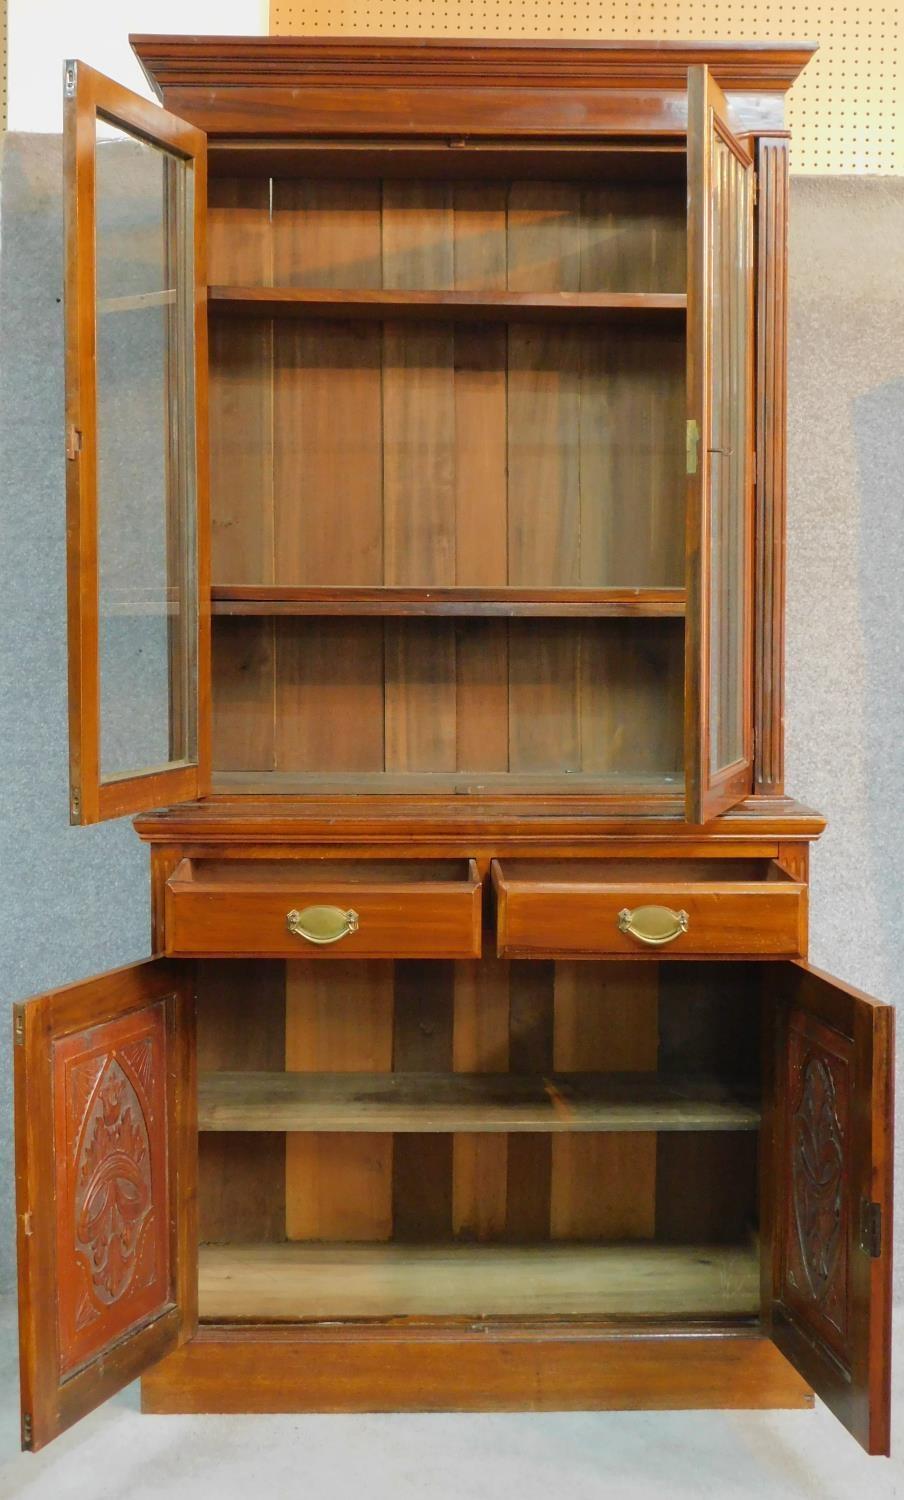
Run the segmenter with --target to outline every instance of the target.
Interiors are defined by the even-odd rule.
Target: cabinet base
[[[813,1393],[769,1339],[752,1330],[665,1328],[630,1332],[581,1327],[535,1329],[406,1327],[298,1327],[209,1325],[142,1379],[142,1409],[149,1413],[350,1413],[416,1411],[638,1410],[806,1408],[813,1405]]]

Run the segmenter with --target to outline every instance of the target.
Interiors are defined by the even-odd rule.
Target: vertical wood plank
[[[454,285],[454,225],[452,187],[451,183],[388,179],[383,183],[382,229],[383,284],[386,289],[450,290]]]
[[[272,325],[266,321],[213,319],[209,329],[209,410],[211,521],[211,577],[216,584],[274,582],[272,403]],[[212,763],[215,770],[274,768],[274,632],[271,620],[249,620],[241,624],[216,620],[212,633]],[[208,187],[208,275],[211,282],[265,284],[272,282],[272,243],[269,216],[269,179],[210,179]]]
[[[508,201],[508,285],[510,290],[537,291],[579,290],[581,282],[581,189],[578,183],[558,182],[514,181],[510,187]]]
[[[455,182],[452,189],[453,217],[453,254],[454,286],[458,289],[489,290],[505,290],[507,283],[507,191],[505,183],[487,182]]]
[[[392,771],[435,771],[456,769],[457,710],[455,621],[450,619],[387,619],[385,629],[385,769]]]
[[[293,961],[286,964],[286,1069],[293,1071],[387,1071],[392,1067],[393,1025],[393,963],[337,960],[329,963]],[[289,1133],[286,1137],[286,1235],[289,1240],[343,1239],[371,1241],[389,1239],[392,1233],[392,1136],[387,1134]]]
[[[554,964],[546,961],[517,961],[509,965],[510,1007],[510,1072],[519,1075],[543,1075],[551,1071],[553,1063],[554,991]],[[547,1240],[550,1228],[551,1137],[540,1135],[516,1134],[509,1137],[508,1154],[506,1233],[508,1238],[525,1241]]]
[[[587,586],[681,586],[684,578],[684,343],[681,337],[636,326],[617,330],[602,328],[583,338],[581,352],[579,467],[580,501],[580,582]]]
[[[457,701],[456,734],[456,768],[465,771],[505,771],[509,765],[508,720],[508,626],[505,620],[488,619],[479,621],[463,619],[457,622],[456,637]]]
[[[198,965],[197,1049],[198,1071],[282,1071],[285,1054],[285,966],[277,961],[213,960]],[[204,1243],[285,1239],[285,1136],[279,1133],[203,1133],[199,1134],[199,1238]],[[254,1025],[249,1027],[249,1012],[253,1010]]]
[[[487,325],[479,329],[456,327],[454,338],[455,510],[455,582],[462,587],[504,587],[508,580],[507,383],[507,329]]]
[[[272,326],[269,321],[212,319],[209,334],[209,402],[212,577],[215,583],[263,584],[273,581],[272,406]],[[272,245],[269,227],[269,178],[210,179],[208,199],[208,278],[213,282],[265,285],[272,283]]]
[[[509,626],[509,717],[510,767],[512,771],[563,771],[581,768],[580,651],[582,635],[579,621],[570,620],[511,620]]]
[[[554,1064],[557,1071],[656,1071],[658,1038],[658,964],[557,962],[555,978]],[[656,1226],[656,1135],[646,1134],[555,1135],[552,1144],[551,1231],[554,1239],[652,1239]]]
[[[379,585],[383,580],[381,331],[378,326],[321,321],[299,323],[291,320],[276,323],[274,349],[274,450],[275,574],[279,584],[350,585]]]
[[[580,290],[591,291],[684,292],[686,288],[686,215],[684,184],[614,182],[581,189],[581,251]]]
[[[336,617],[285,619],[277,622],[277,648],[275,763],[278,770],[333,772],[379,771],[384,768],[383,718],[384,700],[383,636],[379,621]]]
[[[585,771],[632,776],[681,777],[683,759],[683,622],[666,619],[582,621],[580,667],[581,766]]]
[[[453,1059],[453,1004],[454,964],[442,961],[399,961],[395,967],[393,1066],[395,1071],[450,1072]],[[399,1135],[395,1137],[392,1195],[394,1238],[407,1241],[448,1240],[452,1226],[452,1135]]]
[[[500,587],[507,583],[507,488],[506,393],[507,329],[488,325],[477,329],[458,327],[455,336],[456,584],[474,587]],[[457,289],[505,290],[507,281],[506,184],[488,183],[457,183],[453,185],[454,284]]]
[[[383,332],[383,479],[384,501],[384,580],[387,585],[440,586],[455,584],[455,525],[456,521],[454,332],[449,324],[427,322],[412,324],[387,322]]]
[[[273,181],[273,205],[274,277],[276,284],[312,288],[379,289],[382,283],[381,192],[379,183],[365,180],[279,179]]]
[[[513,323],[509,328],[508,357],[508,517],[509,583],[514,586],[566,586],[580,583],[580,498],[579,475],[580,417],[580,373],[583,337],[574,330]]]
[[[275,725],[275,631],[273,619],[223,616],[215,618],[212,634],[212,759],[215,770],[272,770],[276,768]]]
[[[464,962],[455,964],[454,995],[453,1068],[460,1072],[507,1072],[509,1063],[509,1000],[507,963],[489,955],[477,962]],[[506,1230],[508,1139],[505,1135],[470,1133],[453,1137],[453,1231],[457,1236],[480,1241],[501,1237]]]

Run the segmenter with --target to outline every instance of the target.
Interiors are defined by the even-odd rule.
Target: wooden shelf
[[[559,319],[584,323],[589,319],[609,321],[652,317],[684,320],[687,302],[685,293],[609,292],[524,292],[452,290],[348,290],[315,288],[221,285],[211,285],[208,290],[210,311],[241,316],[389,320],[418,319],[508,322]]]
[[[759,1127],[760,1110],[713,1079],[670,1079],[634,1074],[564,1074],[548,1077],[519,1077],[511,1074],[216,1072],[201,1074],[199,1086],[199,1128],[204,1131],[258,1131],[382,1133],[505,1133],[749,1131]]]
[[[402,772],[384,771],[336,773],[256,770],[242,771],[214,770],[211,780],[214,795],[284,796],[381,795],[486,797],[504,797],[510,795],[564,796],[581,795],[620,798],[629,796],[675,798],[683,788],[683,773],[669,775],[607,774],[580,771],[524,772]]]
[[[315,586],[255,586],[223,584],[211,588],[212,610],[215,615],[290,616],[299,615],[513,617],[535,616],[552,617],[684,617],[686,596],[683,588],[547,588],[543,589],[447,587],[443,588]]]
[[[410,1316],[578,1316],[711,1318],[756,1316],[760,1297],[757,1250],[730,1246],[685,1246],[658,1244],[591,1245],[556,1242],[533,1246],[375,1243],[323,1244],[292,1242],[201,1246],[199,1261],[199,1313],[203,1319],[271,1321]]]

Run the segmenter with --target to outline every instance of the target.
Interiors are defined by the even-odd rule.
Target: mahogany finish
[[[752,1409],[812,1407],[812,1391],[770,1341],[742,1329],[687,1330],[677,1327],[619,1336],[608,1324],[561,1329],[554,1322],[519,1330],[488,1323],[469,1333],[465,1328],[306,1328],[267,1330],[213,1325],[202,1328],[197,1338],[157,1366],[142,1382],[142,1408],[151,1413],[214,1412],[498,1411]]]
[[[299,957],[314,959],[400,957],[479,958],[481,942],[481,885],[475,861],[432,870],[419,863],[351,868],[320,865],[221,862],[184,860],[166,883],[166,950],[176,956]],[[355,910],[357,926],[326,946],[315,946],[291,931],[286,921],[288,912],[318,906]]]
[[[79,68],[67,111],[70,584],[73,780],[82,820],[131,811],[150,850],[154,953],[170,955],[31,1002],[17,1015],[16,1107],[24,1444],[37,1447],[139,1373],[147,1411],[610,1410],[810,1406],[814,1388],[869,1452],[889,1448],[892,1012],[794,960],[806,955],[809,851],[825,820],[782,795],[787,159],[783,96],[814,49],[806,46],[138,37],[133,44],[168,114]],[[195,162],[196,380],[197,703],[170,658],[170,722],[197,716],[198,764],[101,783],[97,518],[96,319],[132,316],[136,298],[95,299],[94,118],[98,109]],[[169,348],[161,397],[177,429],[186,416]],[[175,468],[167,469],[166,534],[174,522]]]
[[[731,861],[700,863],[698,868],[676,861],[645,861],[567,861],[557,866],[545,863],[493,861],[493,877],[497,906],[497,952],[505,957],[611,957],[658,958],[799,956],[805,953],[807,937],[807,888],[788,879],[776,864],[734,869]],[[651,947],[618,924],[622,910],[657,906],[684,913],[687,925],[660,947]]]
[[[193,999],[184,969],[155,960],[60,989],[14,1008],[17,1226],[18,1230],[20,1357],[24,1446],[35,1451],[192,1334],[197,1309],[195,1190],[196,1167]]]

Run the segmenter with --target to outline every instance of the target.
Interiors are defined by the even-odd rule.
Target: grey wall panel
[[[0,1288],[14,1280],[9,1004],[36,992],[146,956],[149,950],[149,859],[127,820],[80,830],[68,825],[64,451],[62,335],[62,170],[60,137],[12,134],[5,139],[0,206],[0,645],[0,998],[4,1002],[0,1016]]]
[[[904,995],[898,936],[904,926],[904,692],[904,182],[891,179],[795,179],[792,186],[788,675],[788,783],[790,791],[828,814],[829,828],[813,860],[812,958],[839,976],[896,1002]],[[127,821],[92,829],[70,829],[67,822],[60,168],[60,141],[48,136],[9,136],[4,157],[0,262],[0,387],[2,604],[0,628],[4,689],[0,696],[0,994],[6,1001],[143,956],[148,950],[147,857]],[[12,1280],[9,1026],[0,1023],[0,1279]],[[899,1258],[899,1286],[904,1290],[904,1257]]]
[[[787,718],[787,789],[829,817],[828,829],[813,851],[810,959],[837,976],[897,1005],[904,1000],[904,662],[904,180],[825,177],[792,181],[790,365],[790,451]],[[904,1254],[897,1256],[897,1290],[904,1294]],[[904,1233],[904,1190],[897,1192],[899,1229]],[[903,1163],[904,1127],[899,1132],[898,1166]],[[897,1053],[901,1087],[904,1030]]]

